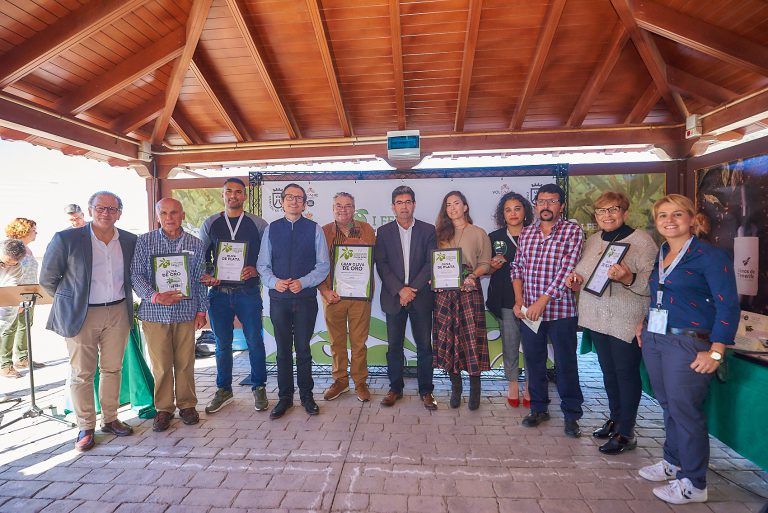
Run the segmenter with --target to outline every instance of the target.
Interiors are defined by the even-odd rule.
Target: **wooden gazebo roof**
[[[126,164],[151,153],[164,168],[185,163],[338,155],[385,154],[384,136],[387,130],[420,129],[424,151],[560,146],[593,146],[640,143],[663,147],[672,157],[684,157],[697,150],[683,137],[686,116],[700,114],[705,132],[698,147],[715,138],[737,138],[757,128],[768,115],[768,3],[758,0],[263,0],[0,0],[0,135]]]

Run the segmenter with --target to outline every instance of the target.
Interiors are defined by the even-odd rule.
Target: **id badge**
[[[656,308],[651,308],[649,312],[647,330],[652,333],[665,335],[667,331],[668,311],[664,309]]]

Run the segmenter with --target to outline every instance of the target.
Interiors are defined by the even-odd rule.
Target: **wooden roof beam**
[[[311,20],[321,56],[322,61],[331,92],[332,98],[342,131],[345,137],[352,136],[352,128],[344,106],[335,68],[322,15],[320,9],[319,0],[306,0],[309,14]]]
[[[519,100],[515,108],[509,128],[512,130],[518,130],[522,127],[530,101],[534,95],[546,61],[566,0],[554,0],[550,6],[545,18],[543,27],[539,35],[537,46],[534,55],[532,65],[529,72]]]
[[[56,55],[124,16],[146,2],[148,0],[101,0],[92,2],[61,18],[5,54],[0,62],[0,90],[19,80]]]
[[[215,79],[213,70],[207,63],[199,51],[197,55],[190,64],[190,69],[198,80],[206,94],[225,123],[239,143],[240,142],[253,139],[247,127],[238,113],[234,104],[228,96],[222,91],[216,92],[211,84],[220,82]]]
[[[575,106],[567,122],[567,126],[572,127],[577,127],[581,126],[595,100],[605,84],[609,76],[616,64],[630,36],[620,20],[612,35],[606,51],[600,60]]]
[[[188,145],[197,144],[203,144],[204,140],[194,128],[186,116],[186,115],[177,108],[170,119],[169,122],[174,129],[185,141]]]
[[[393,70],[395,90],[395,97],[397,116],[398,130],[405,130],[407,123],[405,109],[405,101],[403,67],[402,44],[401,38],[402,36],[401,29],[399,0],[389,0],[390,25],[391,31]]]
[[[764,120],[768,115],[768,88],[766,88],[756,93],[735,101],[709,113],[702,115],[702,131],[705,135],[709,134],[718,135],[745,127],[753,123],[758,123]]]
[[[256,66],[269,95],[288,134],[289,138],[294,139],[302,136],[296,122],[286,102],[281,96],[275,86],[274,81],[268,69],[263,55],[259,46],[256,42],[258,38],[246,20],[247,9],[242,0],[226,0],[231,12],[244,40],[247,49]]]
[[[736,93],[718,85],[698,77],[696,77],[672,66],[667,66],[667,75],[671,87],[676,90],[687,93],[700,99],[709,105],[715,106],[735,100],[738,96]]]
[[[680,95],[671,89],[668,82],[665,62],[660,54],[656,45],[649,34],[639,28],[628,0],[611,0],[612,5],[628,32],[659,92],[673,115],[679,118],[684,118],[688,116],[688,111]]]
[[[179,56],[183,52],[185,38],[183,29],[179,29],[162,38],[148,47],[132,56],[84,86],[79,88],[72,94],[61,99],[56,105],[56,109],[62,112],[78,114],[103,101],[137,80],[171,61]]]
[[[734,65],[747,69],[764,76],[768,76],[768,48],[728,31],[654,2],[644,0],[635,4],[633,13],[638,26],[642,29],[649,31],[703,53]]]
[[[165,101],[164,96],[161,94],[146,102],[142,105],[128,112],[122,116],[114,120],[110,127],[116,132],[121,133],[128,133],[133,132],[153,119],[157,118],[163,109]]]
[[[637,124],[642,123],[656,104],[661,100],[661,96],[658,91],[654,83],[652,82],[640,97],[631,111],[624,120],[624,124]]]
[[[467,21],[467,28],[464,47],[458,98],[454,127],[454,132],[462,132],[464,129],[465,118],[469,96],[474,64],[475,52],[478,38],[482,6],[482,0],[471,0],[468,12]]]
[[[156,120],[153,130],[152,139],[152,144],[161,144],[165,136],[169,122],[177,102],[184,78],[188,70],[211,6],[213,0],[194,0],[186,26],[186,38],[184,50],[174,63],[165,92],[165,104],[163,110]]]

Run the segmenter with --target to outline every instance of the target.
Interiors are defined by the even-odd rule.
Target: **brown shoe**
[[[355,386],[355,390],[358,400],[362,402],[368,402],[371,398],[371,394],[369,389],[366,383],[362,383]]]
[[[428,410],[432,411],[437,410],[438,406],[436,400],[431,392],[423,395],[422,400],[424,407]]]
[[[170,427],[171,420],[172,420],[175,414],[163,411],[157,411],[153,424],[153,432],[162,432],[166,430]]]
[[[0,377],[15,379],[21,378],[23,376],[11,365],[0,369]]]
[[[105,424],[101,427],[101,431],[104,433],[112,434],[119,437],[128,436],[133,433],[133,428],[129,425],[124,423],[119,420],[115,420]]]
[[[395,405],[396,401],[402,398],[403,396],[402,392],[399,393],[392,390],[390,390],[381,401],[381,405],[386,407],[390,407]]]
[[[343,393],[348,392],[349,388],[348,384],[344,384],[339,380],[335,380],[333,384],[326,390],[324,394],[324,398],[327,402],[335,399]]]
[[[182,420],[185,425],[193,425],[199,423],[199,415],[194,407],[180,409],[179,414]]]
[[[95,444],[94,429],[89,429],[87,430],[81,430],[78,435],[74,448],[78,451],[83,452],[90,450]]]
[[[26,358],[24,358],[15,363],[15,367],[21,369],[25,369],[29,367],[29,360]],[[42,368],[46,366],[44,363],[34,362],[33,363],[33,368],[36,369]]]

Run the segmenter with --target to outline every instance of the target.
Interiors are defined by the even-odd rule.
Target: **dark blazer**
[[[382,288],[380,296],[381,309],[388,314],[397,314],[401,309],[399,292],[405,284],[405,273],[401,242],[396,220],[378,228],[374,254],[377,270],[382,282]],[[416,219],[411,237],[409,266],[411,279],[408,285],[417,289],[416,298],[412,301],[413,308],[431,310],[433,306],[434,294],[431,290],[429,282],[431,278],[431,250],[436,248],[436,235],[434,226]]]
[[[87,313],[93,263],[92,246],[90,235],[90,222],[83,227],[65,230],[55,234],[46,250],[41,267],[39,283],[53,298],[53,303],[46,328],[64,337],[74,337],[80,332]],[[137,238],[134,234],[118,229],[124,264],[124,274],[125,306],[128,311],[128,319],[133,319],[133,300],[130,269]]]

